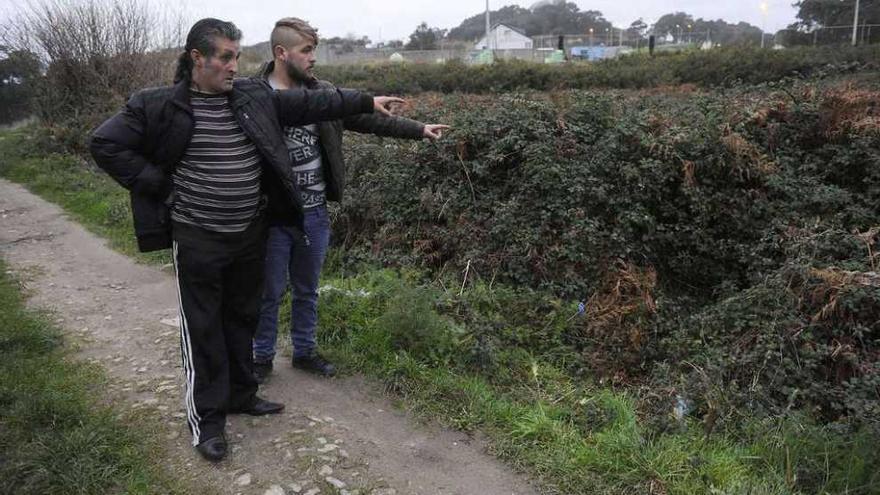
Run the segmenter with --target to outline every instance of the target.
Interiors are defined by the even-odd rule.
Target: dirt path
[[[274,376],[261,395],[288,405],[284,415],[262,418],[231,416],[228,431],[232,444],[232,455],[217,466],[205,462],[193,451],[184,422],[174,279],[168,270],[140,265],[106,247],[104,242],[67,218],[58,207],[39,198],[16,185],[0,179],[0,252],[12,272],[27,282],[31,305],[52,311],[58,324],[81,343],[77,352],[84,359],[101,364],[112,378],[106,397],[157,419],[165,426],[158,433],[168,445],[168,470],[196,480],[207,492],[262,495],[335,493],[368,495],[411,494],[537,494],[526,480],[483,452],[484,444],[464,434],[420,425],[395,408],[364,378],[322,379],[293,370],[279,357]]]

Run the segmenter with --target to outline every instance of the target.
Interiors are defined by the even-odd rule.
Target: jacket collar
[[[188,113],[192,114],[190,90],[190,85],[188,81],[180,81],[173,86],[172,103],[176,106]],[[244,92],[237,89],[234,83],[232,91],[228,94],[230,104],[233,108],[237,109],[248,102],[251,98]]]
[[[189,81],[183,80],[176,83],[174,86],[172,97],[172,103],[186,112],[192,114],[192,110],[190,101],[189,86]]]

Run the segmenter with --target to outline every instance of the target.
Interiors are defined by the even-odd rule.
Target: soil
[[[535,494],[539,489],[486,452],[486,443],[478,437],[421,423],[394,406],[378,385],[361,376],[326,379],[292,369],[283,356],[276,359],[273,377],[261,390],[261,396],[287,404],[284,414],[266,417],[230,416],[227,431],[233,452],[217,465],[202,460],[191,446],[191,438],[185,424],[174,277],[170,267],[146,266],[108,248],[105,242],[66,217],[63,211],[15,184],[0,179],[0,251],[11,273],[25,284],[29,305],[49,312],[68,337],[75,359],[99,364],[110,378],[102,399],[136,412],[158,426],[156,433],[165,452],[159,457],[170,474],[192,480],[207,493],[272,495],[302,493],[381,495],[402,494]]]

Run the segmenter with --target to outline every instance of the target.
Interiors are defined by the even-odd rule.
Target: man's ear
[[[190,50],[190,55],[193,61],[193,65],[200,68],[204,66],[204,57],[199,50],[195,49]]]
[[[279,58],[284,59],[287,51],[286,48],[281,45],[275,45],[273,48],[273,54],[274,58]]]

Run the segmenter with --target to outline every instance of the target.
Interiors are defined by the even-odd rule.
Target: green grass
[[[655,433],[645,426],[635,400],[627,392],[600,386],[587,377],[575,380],[553,364],[524,352],[504,360],[513,377],[507,380],[463,366],[466,339],[455,322],[420,303],[427,288],[415,285],[412,277],[389,271],[366,270],[356,277],[326,279],[323,284],[337,288],[322,293],[320,314],[322,348],[346,368],[380,378],[390,393],[402,398],[406,406],[420,416],[463,430],[479,429],[487,433],[497,454],[562,493],[659,493],[680,494],[713,493],[774,494],[799,493],[880,493],[880,477],[874,468],[880,459],[874,451],[874,440],[867,433],[845,436],[836,432],[834,426],[820,426],[795,416],[764,422],[753,421],[747,431],[717,433],[707,438],[699,421],[688,417],[675,432]],[[409,335],[403,342],[418,338],[430,343],[457,338],[459,345],[444,357],[421,351],[418,344],[400,348],[401,334],[412,331],[414,322],[447,336]],[[435,301],[449,296],[435,290]]]
[[[25,126],[14,130],[0,132],[0,177],[20,184],[41,197],[62,207],[72,218],[92,232],[106,239],[113,249],[147,263],[170,263],[170,257],[167,251],[139,254],[134,235],[128,193],[105,174],[78,157],[52,151],[54,146],[35,126]]]
[[[880,459],[868,434],[838,433],[833,425],[821,426],[797,416],[750,422],[745,430],[716,433],[706,438],[696,417],[686,419],[665,433],[650,427],[632,392],[609,388],[569,369],[575,357],[559,336],[575,309],[568,304],[502,287],[491,288],[478,284],[465,290],[461,297],[424,282],[420,274],[402,273],[360,266],[353,277],[339,255],[331,252],[321,297],[319,338],[323,349],[348,372],[361,372],[380,380],[388,391],[419,416],[467,431],[479,429],[488,435],[493,451],[514,466],[532,474],[542,486],[560,493],[778,494],[797,493],[880,493],[880,479],[876,469]],[[128,254],[135,253],[126,196],[119,187],[72,158],[34,150],[32,129],[0,134],[0,175],[25,184],[36,193],[62,205],[76,220],[109,239],[113,247]],[[476,327],[488,321],[504,323],[487,333],[500,337],[496,344],[482,342]],[[289,325],[289,301],[284,300],[280,328]],[[279,347],[289,348],[285,331]],[[141,259],[160,261],[162,256]]]
[[[117,493],[149,494],[192,493],[158,468],[161,451],[152,433],[147,431],[149,419],[120,419],[115,410],[94,400],[105,381],[98,368],[69,360],[61,344],[61,333],[49,323],[47,316],[24,309],[20,286],[7,273],[6,264],[0,260],[0,352],[4,356],[0,363],[0,493],[35,494],[94,494]]]

